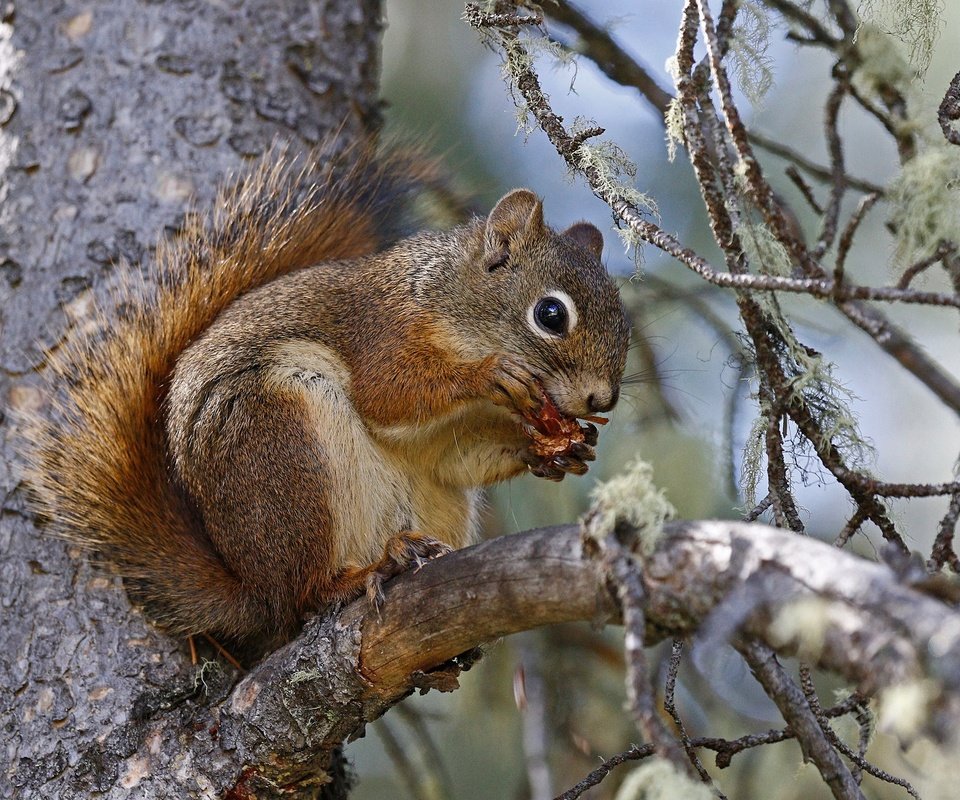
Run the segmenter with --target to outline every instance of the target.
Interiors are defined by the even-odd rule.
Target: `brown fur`
[[[72,386],[54,422],[39,421],[31,428],[30,477],[41,506],[64,535],[101,551],[130,582],[156,618],[174,632],[209,632],[236,640],[278,641],[292,634],[303,613],[369,589],[410,562],[468,542],[475,526],[475,488],[525,470],[529,445],[511,412],[536,404],[538,379],[569,414],[580,413],[595,384],[614,397],[623,368],[627,329],[615,290],[598,262],[597,233],[578,226],[567,238],[544,227],[539,200],[525,190],[512,193],[484,220],[443,233],[419,234],[383,251],[396,237],[409,187],[436,181],[432,166],[421,160],[378,156],[365,146],[332,163],[322,152],[300,162],[279,156],[222,194],[215,219],[158,248],[159,287],[152,297],[128,288],[121,300],[134,311],[122,320],[103,320],[107,334],[77,336],[53,360],[52,381]],[[575,300],[581,321],[566,341],[547,341],[523,321],[530,299],[552,287],[566,291]]]

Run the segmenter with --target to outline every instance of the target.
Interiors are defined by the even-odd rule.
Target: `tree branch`
[[[220,793],[238,785],[262,798],[286,796],[315,782],[335,746],[361,734],[365,725],[415,689],[454,689],[460,669],[471,664],[475,647],[513,632],[562,621],[617,619],[617,607],[599,563],[582,555],[580,528],[570,525],[504,537],[447,555],[389,583],[380,613],[361,600],[334,614],[312,620],[299,638],[254,667],[222,702],[199,712],[193,730],[218,730],[218,735],[195,735],[186,740],[178,757],[193,759],[196,769],[183,777],[195,785],[198,769]],[[762,525],[733,522],[680,522],[670,524],[650,557],[637,557],[645,595],[646,644],[696,632],[720,603],[746,585],[775,580],[777,589],[743,612],[738,637],[788,655],[801,648],[808,662],[836,671],[869,694],[928,677],[937,688],[929,694],[931,732],[939,735],[956,728],[960,674],[960,612],[903,584],[889,568],[837,550],[821,542]],[[150,733],[129,758],[149,758],[149,742],[155,736],[176,736],[183,731],[183,714],[175,710],[150,721]],[[790,610],[816,604],[818,620],[813,630],[790,625]]]

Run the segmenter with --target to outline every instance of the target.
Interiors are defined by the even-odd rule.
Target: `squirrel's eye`
[[[558,288],[544,287],[544,295],[527,307],[526,314],[527,325],[532,332],[543,339],[556,340],[568,336],[576,328],[578,321],[578,311],[574,300],[565,292]]]
[[[543,330],[556,335],[562,335],[566,333],[568,316],[567,309],[563,302],[554,297],[545,297],[537,302],[534,309],[534,317],[537,323]]]

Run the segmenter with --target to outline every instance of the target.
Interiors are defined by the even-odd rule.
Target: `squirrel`
[[[132,282],[120,291],[115,315],[101,312],[97,331],[79,331],[51,356],[51,390],[62,397],[52,415],[31,424],[28,476],[39,508],[60,534],[100,552],[155,621],[174,634],[206,633],[234,643],[279,644],[293,636],[306,615],[367,592],[376,602],[382,582],[410,566],[468,544],[476,535],[480,488],[528,471],[553,480],[587,471],[598,435],[591,425],[557,457],[539,455],[531,446],[529,418],[548,402],[568,420],[608,410],[617,402],[630,330],[615,285],[601,263],[602,234],[585,221],[557,233],[544,223],[542,201],[527,188],[508,192],[489,213],[447,230],[414,232],[417,204],[438,180],[436,165],[425,158],[364,144],[334,155],[323,148],[299,156],[275,155],[222,191],[208,220],[190,214],[179,236],[157,244],[155,291]]]

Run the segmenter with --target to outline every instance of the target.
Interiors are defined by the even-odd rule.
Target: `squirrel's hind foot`
[[[367,598],[374,608],[379,609],[384,601],[383,585],[389,580],[413,567],[418,570],[427,562],[451,552],[453,548],[446,543],[415,531],[403,531],[391,537],[386,544],[382,559],[369,567],[364,581]]]

